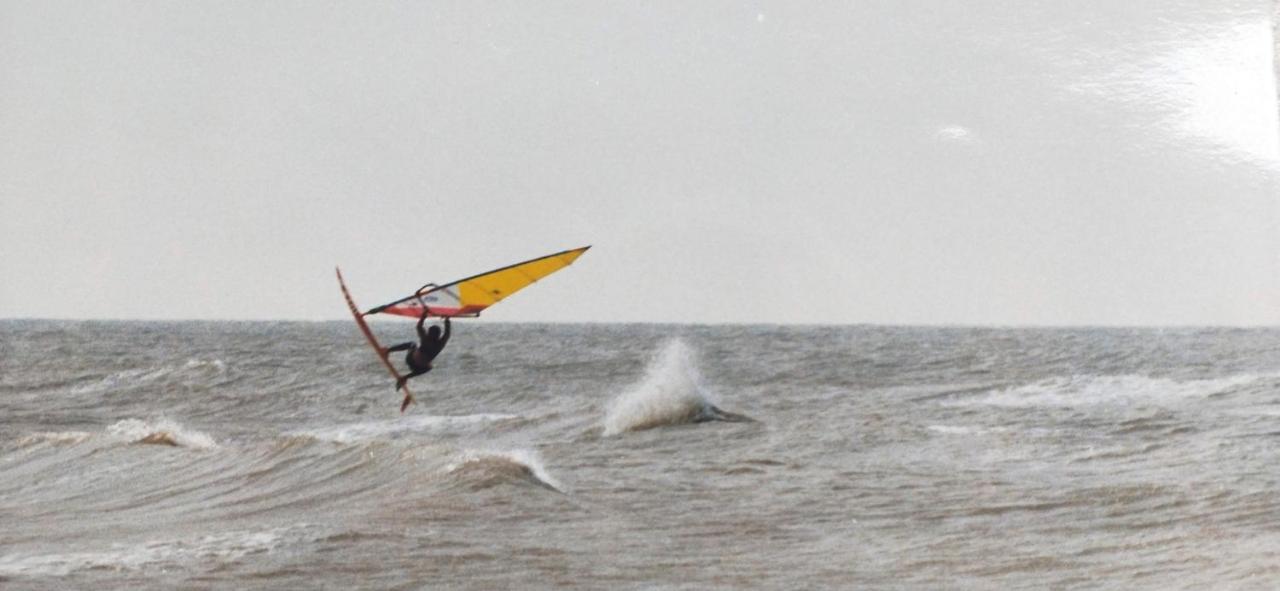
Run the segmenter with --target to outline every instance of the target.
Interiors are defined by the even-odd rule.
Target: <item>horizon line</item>
[[[990,329],[1273,329],[1280,328],[1280,324],[1108,324],[1101,323],[1059,324],[970,323],[962,322],[935,323],[919,322],[875,322],[871,321],[819,323],[811,322],[757,322],[723,321],[693,322],[646,320],[617,321],[581,320],[493,320],[488,324],[528,324],[597,325],[646,325],[707,327],[726,326],[829,327],[937,328]],[[49,317],[0,317],[0,322],[92,322],[125,323],[327,323],[350,322],[350,319],[337,318],[321,319],[286,318],[271,319],[253,318],[91,318]],[[378,324],[391,324],[400,323],[398,319],[375,318],[371,320]],[[469,317],[459,321],[475,320]]]

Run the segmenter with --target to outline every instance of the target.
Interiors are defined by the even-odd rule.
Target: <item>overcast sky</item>
[[[1280,324],[1280,163],[1270,1],[1110,0],[1003,2],[404,2],[0,2],[0,317],[288,319],[346,318],[332,271],[338,263],[362,306],[384,303],[418,287],[575,246],[595,244],[576,264],[485,313],[493,320],[972,324]]]

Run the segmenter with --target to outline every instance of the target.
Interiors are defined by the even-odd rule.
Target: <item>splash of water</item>
[[[723,420],[727,416],[714,405],[712,394],[705,386],[697,365],[695,352],[682,339],[669,340],[648,367],[642,380],[614,399],[608,408],[604,422],[605,436],[663,426],[719,419]]]

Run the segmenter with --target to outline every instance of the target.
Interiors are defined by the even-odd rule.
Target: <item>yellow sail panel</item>
[[[476,306],[486,307],[497,302],[540,279],[571,264],[586,249],[580,249],[523,263],[457,282],[457,292],[463,308],[468,308]]]
[[[542,278],[571,264],[589,248],[588,246],[553,254],[493,270],[426,290],[384,306],[373,309],[369,313],[386,313],[414,317],[421,315],[423,305],[427,305],[434,316],[473,316],[489,306],[524,288]]]

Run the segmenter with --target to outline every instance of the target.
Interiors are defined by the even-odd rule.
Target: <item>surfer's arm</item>
[[[444,319],[444,331],[440,345],[442,349],[446,343],[447,343],[450,337],[451,333],[451,327],[450,318],[446,316]]]
[[[419,337],[420,342],[425,343],[427,342],[428,338],[424,329],[423,326],[428,314],[428,310],[424,306],[424,311],[416,326],[416,331]]]

